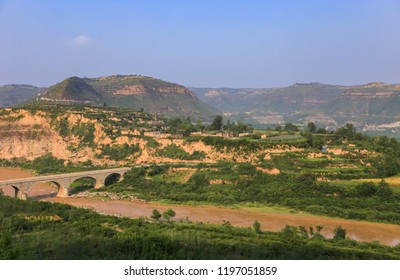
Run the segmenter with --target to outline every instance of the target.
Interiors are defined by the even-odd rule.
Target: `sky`
[[[195,0],[89,0],[83,1],[65,0],[0,0],[0,85],[15,83],[31,84],[37,86],[49,86],[71,76],[96,77],[117,74],[136,74],[154,77],[192,87],[271,87],[286,86],[296,83],[315,82],[344,85],[356,85],[376,81],[391,83],[400,83],[400,0]]]

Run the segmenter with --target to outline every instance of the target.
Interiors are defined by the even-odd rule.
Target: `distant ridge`
[[[130,108],[163,115],[192,117],[196,119],[210,119],[220,112],[216,109],[204,103],[196,97],[196,95],[185,87],[181,85],[160,80],[155,78],[137,75],[114,75],[95,78],[85,78],[71,77],[51,87],[37,98],[37,102],[44,103],[88,104],[111,106],[115,107]]]
[[[313,122],[322,127],[333,129],[343,125],[349,122],[354,124],[358,129],[368,133],[400,137],[400,84],[388,84],[380,82],[372,82],[364,85],[349,86],[329,85],[318,83],[297,83],[288,87],[276,88],[246,89],[216,88],[191,88],[205,103],[212,104],[232,120],[245,120],[256,126],[275,126],[290,122],[303,126],[309,122]]]
[[[12,107],[27,101],[32,98],[36,97],[39,93],[44,91],[46,88],[36,87],[31,85],[23,84],[10,84],[8,85],[0,86],[0,107]]]

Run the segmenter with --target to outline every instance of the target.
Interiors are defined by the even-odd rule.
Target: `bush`
[[[101,156],[106,156],[110,159],[113,160],[120,161],[125,159],[131,155],[136,153],[140,151],[139,145],[138,144],[134,145],[129,145],[125,143],[126,144],[119,145],[121,144],[116,144],[111,146],[108,144],[104,146],[103,147],[101,154]]]
[[[53,173],[65,172],[66,171],[66,167],[64,165],[64,160],[55,158],[51,153],[49,153],[45,155],[37,158],[32,161],[29,167],[34,169],[38,174]]]
[[[175,217],[176,214],[175,211],[174,211],[170,208],[168,209],[164,212],[162,213],[162,217],[168,221],[169,222],[171,218]]]

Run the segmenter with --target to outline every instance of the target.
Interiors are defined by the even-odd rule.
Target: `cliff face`
[[[119,145],[123,144],[140,146],[142,139],[132,139],[121,136],[111,139],[104,131],[106,128],[99,120],[87,118],[82,114],[74,112],[69,112],[53,114],[45,111],[31,111],[22,109],[18,110],[5,109],[1,111],[0,122],[0,158],[5,159],[22,158],[28,160],[32,160],[38,157],[51,153],[54,157],[73,162],[84,162],[90,160],[96,165],[113,164],[117,162],[102,155],[102,147],[112,144]],[[132,134],[140,133],[132,130]]]
[[[133,85],[131,86],[125,86],[112,92],[113,95],[142,95],[146,94],[146,90],[144,86],[142,85]]]
[[[2,112],[8,112],[9,114],[1,116],[0,121],[0,157],[5,159],[22,158],[32,160],[49,152],[54,152],[55,156],[62,158],[69,156],[67,152],[65,144],[62,138],[51,129],[49,120],[41,115],[33,115],[29,112],[25,110],[12,111],[7,109]]]
[[[114,109],[100,108],[80,108],[52,106],[47,106],[40,109],[0,109],[0,159],[12,160],[15,158],[32,160],[50,153],[55,157],[64,160],[65,162],[82,163],[89,161],[98,166],[113,165],[151,163],[166,163],[189,162],[193,163],[206,162],[217,162],[223,160],[242,162],[256,161],[260,153],[270,151],[258,151],[244,153],[240,151],[226,151],[207,145],[200,141],[192,142],[187,142],[182,139],[169,139],[168,136],[152,132],[165,124],[153,116],[132,111],[119,111]],[[203,155],[202,159],[196,158],[179,159],[162,152],[169,147],[174,147],[189,156],[196,152]]]

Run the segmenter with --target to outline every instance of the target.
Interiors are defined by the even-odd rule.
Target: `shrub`
[[[162,213],[162,217],[168,221],[169,222],[171,218],[175,217],[176,214],[175,211],[174,211],[170,208],[168,209],[164,212]]]

